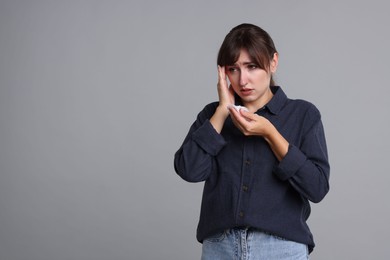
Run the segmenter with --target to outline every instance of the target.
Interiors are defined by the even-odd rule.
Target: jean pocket
[[[220,231],[222,232],[217,232],[217,233],[206,238],[204,241],[209,242],[215,243],[216,242],[220,242],[224,239],[226,235],[226,231]]]

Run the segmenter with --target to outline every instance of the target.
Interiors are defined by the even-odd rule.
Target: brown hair
[[[253,61],[260,68],[268,72],[269,72],[270,64],[274,56],[277,51],[273,41],[269,34],[258,26],[251,24],[242,24],[233,28],[226,36],[220,48],[217,59],[217,65],[222,66],[233,65],[238,60],[241,49],[245,49]],[[270,85],[275,85],[272,75]]]

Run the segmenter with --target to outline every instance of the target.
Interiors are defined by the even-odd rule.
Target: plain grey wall
[[[387,199],[390,195],[389,152],[389,53],[390,39],[387,1],[317,1],[305,0],[283,1],[117,1],[88,0],[82,1],[0,0],[0,260],[199,259],[201,246],[194,240],[203,184],[189,184],[180,179],[173,171],[173,154],[179,147],[190,125],[204,105],[217,99],[216,86],[216,55],[223,38],[232,27],[243,22],[251,22],[261,26],[271,34],[280,53],[280,64],[276,79],[290,97],[307,99],[317,105],[322,113],[328,142],[331,164],[331,192],[321,203],[314,205],[310,223],[317,245],[310,259],[388,259],[388,243],[390,208]]]

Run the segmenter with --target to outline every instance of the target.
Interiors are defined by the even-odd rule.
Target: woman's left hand
[[[238,111],[232,106],[228,108],[233,122],[236,126],[244,135],[249,136],[253,135],[262,136],[266,140],[277,159],[281,161],[288,152],[289,144],[287,140],[282,136],[271,122],[266,118],[250,112],[246,111],[242,109]]]
[[[245,136],[254,135],[264,136],[268,134],[269,130],[272,125],[269,120],[264,117],[258,115],[241,109],[238,111],[233,107],[229,107],[229,111],[233,122],[236,126]]]

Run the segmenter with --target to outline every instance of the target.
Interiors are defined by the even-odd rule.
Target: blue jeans
[[[308,249],[307,245],[283,239],[267,233],[252,229],[244,228],[237,228],[233,229],[230,229],[203,240],[202,251],[202,260],[305,260],[309,259],[308,254]]]

